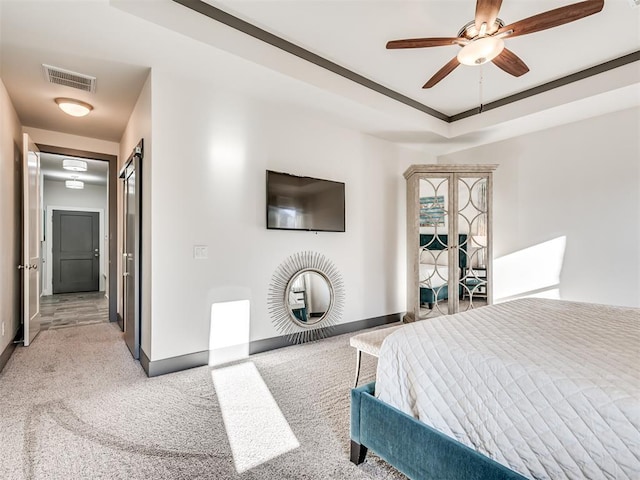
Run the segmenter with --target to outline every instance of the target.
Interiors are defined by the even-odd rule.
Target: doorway
[[[57,178],[43,170],[43,197],[47,187],[53,188],[55,194],[45,206],[43,257],[43,296],[41,300],[44,312],[43,321],[55,326],[111,321],[117,321],[117,238],[117,156],[40,144],[41,156],[46,167],[47,158],[53,159],[60,164],[62,159],[81,160],[90,166],[86,171],[79,172],[58,170]],[[66,189],[64,184],[67,180],[82,181],[84,189]]]

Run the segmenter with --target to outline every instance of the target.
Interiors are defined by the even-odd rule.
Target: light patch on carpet
[[[241,473],[299,447],[300,445],[275,400],[254,364],[250,361],[242,364],[212,370],[211,374],[217,395],[234,461],[236,472]]]

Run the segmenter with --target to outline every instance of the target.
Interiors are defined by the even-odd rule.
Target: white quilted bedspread
[[[640,309],[625,308],[545,299],[524,299],[458,314],[421,321],[400,328],[386,339],[380,351],[375,394],[383,401],[428,424],[527,477],[538,479],[640,479]]]

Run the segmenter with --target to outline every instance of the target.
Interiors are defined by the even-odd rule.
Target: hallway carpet
[[[343,335],[304,345],[289,347],[256,355],[240,363],[253,362],[299,444],[297,448],[262,462],[258,458],[246,472],[237,468],[230,446],[210,366],[149,379],[131,357],[115,324],[100,324],[42,331],[30,347],[17,349],[0,376],[0,476],[4,479],[315,479],[401,479],[405,477],[370,453],[365,463],[357,467],[349,462],[349,395],[355,367],[355,350],[349,347],[349,335]],[[362,363],[361,384],[373,380],[375,373],[375,359],[365,355]],[[260,436],[262,432],[250,427],[251,435]]]

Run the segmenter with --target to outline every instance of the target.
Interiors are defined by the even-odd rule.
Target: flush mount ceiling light
[[[495,37],[482,37],[471,41],[462,48],[457,54],[457,58],[460,63],[471,66],[477,65],[481,65],[494,59],[504,50],[504,42],[501,38]]]
[[[84,187],[84,182],[74,179],[72,180],[66,180],[65,183],[65,187],[71,189],[83,189]]]
[[[61,110],[69,115],[77,117],[82,117],[88,115],[93,108],[93,106],[87,103],[78,100],[67,98],[56,98],[55,101],[58,105]]]
[[[87,171],[87,162],[81,160],[71,159],[63,159],[62,165],[65,170],[78,171]]]

